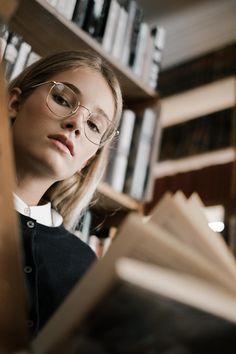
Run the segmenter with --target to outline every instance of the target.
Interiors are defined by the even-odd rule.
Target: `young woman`
[[[117,129],[122,109],[122,99],[119,84],[112,70],[97,55],[75,51],[69,51],[55,54],[40,60],[28,68],[9,84],[9,116],[11,120],[16,168],[16,188],[14,196],[16,209],[19,213],[22,231],[22,240],[24,251],[24,270],[26,279],[29,309],[29,319],[28,324],[33,334],[35,335],[61,303],[73,286],[83,275],[95,258],[91,249],[72,233],[77,223],[82,210],[87,206],[102,176],[105,166],[109,143],[117,133]]]

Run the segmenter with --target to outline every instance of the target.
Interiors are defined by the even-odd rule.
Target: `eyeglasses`
[[[95,145],[102,146],[116,136],[119,135],[119,131],[117,130],[115,126],[104,114],[100,113],[92,112],[86,107],[81,104],[79,100],[78,94],[71,88],[66,84],[60,82],[52,81],[48,81],[35,85],[31,86],[31,89],[42,85],[51,84],[51,86],[48,92],[46,99],[46,103],[49,109],[57,118],[62,119],[70,116],[76,113],[81,106],[87,113],[86,118],[83,114],[83,123],[84,133],[87,139]]]

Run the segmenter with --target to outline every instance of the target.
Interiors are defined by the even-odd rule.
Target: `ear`
[[[21,92],[22,92],[20,88],[16,87],[17,88],[13,88],[9,94],[8,109],[9,116],[11,120],[14,120],[16,117],[19,111],[20,105],[20,98]]]

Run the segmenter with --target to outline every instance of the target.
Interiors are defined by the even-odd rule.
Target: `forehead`
[[[56,81],[68,83],[76,87],[80,94],[81,103],[88,106],[91,110],[98,108],[104,110],[107,115],[113,119],[115,112],[115,102],[112,91],[103,75],[99,72],[94,69],[90,68],[79,67],[79,68],[67,70],[51,77],[51,79]]]

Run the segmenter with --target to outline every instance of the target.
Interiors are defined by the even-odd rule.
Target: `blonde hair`
[[[22,101],[26,100],[29,95],[33,92],[32,86],[33,86],[48,80],[58,73],[80,67],[90,68],[100,73],[109,85],[114,99],[115,107],[115,113],[113,119],[115,129],[118,127],[122,111],[122,96],[118,80],[113,72],[104,60],[95,54],[89,52],[75,51],[66,51],[53,54],[47,57],[41,59],[27,68],[16,78],[9,84],[9,92],[15,87],[19,87],[22,92]],[[62,215],[65,227],[70,230],[74,230],[78,222],[80,216],[82,212],[89,204],[97,187],[101,180],[106,166],[109,148],[109,143],[98,150],[95,156],[89,160],[87,164],[82,170],[69,178],[55,183],[48,189],[43,197],[52,202],[52,207]]]

